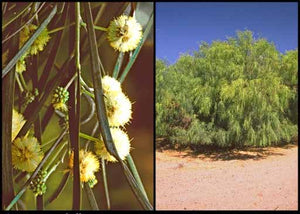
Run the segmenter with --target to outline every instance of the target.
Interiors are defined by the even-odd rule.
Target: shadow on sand
[[[282,145],[269,147],[259,148],[250,147],[238,148],[223,148],[212,146],[191,146],[187,147],[173,146],[165,146],[157,148],[158,151],[162,152],[165,150],[175,150],[180,152],[175,156],[183,158],[188,157],[192,157],[202,159],[206,159],[226,161],[233,160],[247,160],[251,159],[254,160],[259,160],[267,158],[269,156],[283,156],[282,149],[288,149],[296,147],[298,142]]]

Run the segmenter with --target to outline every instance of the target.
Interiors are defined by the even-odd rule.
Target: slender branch
[[[73,82],[76,78],[77,77],[77,73],[75,73],[71,79],[69,81],[64,88],[65,90],[69,90],[68,89]]]
[[[2,25],[2,30],[6,27],[11,23],[17,19],[19,17],[25,12],[26,12],[31,5],[33,4],[31,3],[30,3],[20,12],[16,14],[18,15],[15,16],[10,20],[6,23]]]
[[[74,3],[75,9],[75,32],[71,31],[70,30],[70,34],[75,33],[75,41],[74,45],[75,55],[75,66],[77,77],[77,82],[72,84],[71,87],[70,99],[70,103],[73,107],[69,113],[70,122],[69,125],[72,130],[70,130],[70,135],[71,145],[73,152],[74,156],[73,161],[73,202],[72,206],[73,210],[80,210],[81,198],[80,178],[79,159],[79,151],[80,147],[79,142],[80,118],[80,88],[81,90],[80,83],[80,68],[81,70],[80,61],[80,5],[79,1]],[[70,48],[73,46],[72,42],[74,41],[70,41]],[[73,15],[71,11],[71,19],[73,19]],[[74,68],[73,66],[70,68]],[[72,36],[71,39],[72,40]]]
[[[53,29],[49,31],[48,30],[48,34],[52,34],[65,29],[66,28],[68,28],[76,24],[74,22],[72,23],[71,24],[67,26],[63,26]]]
[[[99,127],[99,124],[97,120],[96,123],[92,131],[91,136],[94,136]],[[90,142],[92,141],[90,140],[89,139],[86,143],[86,147],[85,147],[87,151]]]
[[[22,73],[17,74],[20,76],[20,80],[24,89],[24,90],[28,91],[28,87]],[[38,86],[33,86],[36,87]]]
[[[88,103],[90,104],[91,108],[92,109],[88,110],[89,113],[87,117],[85,117],[87,118],[81,121],[81,125],[86,123],[90,121],[93,117],[95,112],[95,105],[94,101],[91,97],[86,94],[84,94],[86,99],[87,99]]]
[[[19,28],[12,34],[3,40],[2,39],[2,44],[3,44],[8,40],[14,36],[23,29],[26,25],[32,21],[33,18],[34,20],[34,18],[42,8],[45,4],[45,2],[44,2],[35,13],[24,25]],[[56,5],[55,7],[55,13],[56,11]]]
[[[50,166],[55,160],[61,152],[66,145],[67,145],[67,141],[63,142],[65,143],[60,144],[57,148],[57,149],[53,154],[51,158],[51,159],[48,160],[44,165],[44,170],[48,170],[48,169]]]
[[[16,73],[15,78],[21,92],[25,91],[24,90],[24,89],[21,83],[18,73]]]

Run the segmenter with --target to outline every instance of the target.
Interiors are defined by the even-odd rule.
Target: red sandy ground
[[[235,150],[221,153],[213,152],[209,154],[193,154],[192,151],[185,151],[181,152],[168,150],[161,152],[156,151],[156,209],[159,210],[298,210],[298,146],[294,145],[289,145],[284,147],[275,147],[264,149],[250,149],[242,151]]]

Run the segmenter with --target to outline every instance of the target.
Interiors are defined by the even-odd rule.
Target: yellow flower
[[[27,55],[28,54],[24,54],[19,60],[16,64],[16,72],[21,73],[26,70],[26,64],[25,59]]]
[[[62,102],[58,103],[54,103],[53,105],[54,109],[60,110],[64,112],[67,112],[68,110],[68,108],[66,104]]]
[[[23,115],[19,113],[15,110],[13,108],[12,121],[12,140],[14,140],[14,139],[17,135],[25,123],[26,121],[23,116]]]
[[[50,39],[50,37],[47,28],[45,28],[36,39],[30,47],[28,52],[32,55],[36,55],[38,52],[43,50],[45,45],[47,44]],[[37,28],[37,26],[32,24],[29,24],[25,26],[20,33],[19,47],[21,48],[27,41],[32,35]]]
[[[83,150],[80,150],[79,152],[79,156],[80,174],[80,180],[83,182],[88,182],[91,180],[95,180],[96,178],[94,174],[95,172],[99,171],[99,162],[95,155],[90,152],[87,152]],[[73,168],[74,151],[73,153],[72,151],[69,161],[69,169],[72,170]]]
[[[108,119],[110,127],[111,126],[122,126],[129,122],[131,118],[132,111],[131,108],[132,106],[130,101],[126,95],[122,92],[121,86],[119,82],[113,78],[108,76],[106,76],[102,78],[103,91],[105,98],[104,98],[106,106]]]
[[[42,151],[40,145],[35,137],[20,137],[22,138],[17,138],[13,141],[12,146],[12,163],[15,168],[24,171],[30,172],[34,171],[44,156]]]
[[[110,93],[117,94],[121,92],[122,92],[121,85],[119,81],[114,78],[107,75],[102,78],[102,86],[104,94]]]
[[[133,50],[137,47],[142,37],[142,28],[140,24],[138,23],[134,17],[130,17],[125,15],[122,15],[117,18],[111,21],[109,26],[107,30],[107,37],[109,41],[111,46],[115,49],[121,52],[125,52]]]
[[[130,150],[130,143],[128,135],[125,132],[118,128],[110,128],[111,132],[114,143],[117,151],[121,159],[124,160],[127,155],[129,154]],[[106,149],[105,145],[102,138],[101,139],[100,141],[95,143],[95,153],[99,156],[103,158],[108,161],[112,162],[116,162],[117,160],[111,155],[109,153]]]
[[[25,25],[23,29],[20,32],[19,44],[19,48],[21,48],[26,42],[30,37],[32,34],[37,28],[37,26],[32,24],[27,24],[29,25]]]
[[[107,112],[109,124],[111,126],[122,126],[129,122],[130,121],[132,112],[131,107],[131,103],[127,96],[125,94],[121,93],[117,94],[119,95],[107,97]]]
[[[31,46],[24,54],[17,63],[16,66],[16,72],[21,73],[26,70],[26,64],[25,60],[28,55],[28,54],[35,55],[39,52],[37,51],[42,51],[49,40],[50,38],[47,28],[45,28],[36,39]],[[19,46],[20,49],[27,41],[32,35],[37,28],[37,26],[32,24],[28,24],[20,31]]]

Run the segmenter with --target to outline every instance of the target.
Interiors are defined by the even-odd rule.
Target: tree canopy
[[[276,49],[275,45],[263,38],[254,38],[252,31],[238,31],[235,37],[229,38],[225,41],[215,41],[209,44],[203,42],[193,55],[183,54],[174,65],[168,65],[164,60],[156,59],[156,131],[157,137],[165,137],[170,143],[206,145],[215,145],[223,147],[256,146],[268,146],[288,142],[297,135],[298,125],[298,94],[298,63],[297,58],[299,50],[292,50],[282,54]]]

